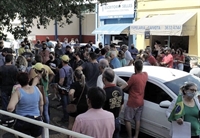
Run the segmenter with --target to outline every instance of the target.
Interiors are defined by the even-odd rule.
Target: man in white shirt
[[[122,50],[124,51],[124,55],[126,60],[127,66],[132,66],[134,61],[132,56],[131,55],[131,54],[128,50],[128,46],[124,45],[122,45]]]
[[[97,86],[101,88],[104,88],[104,84],[102,80],[102,74],[105,68],[109,68],[109,65],[108,60],[104,59],[101,59],[99,62],[99,67],[101,75],[98,76],[97,81]],[[122,90],[129,84],[125,83],[127,82],[125,81],[115,74],[114,80],[113,83],[120,87]]]

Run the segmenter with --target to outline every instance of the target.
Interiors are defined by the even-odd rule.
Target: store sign
[[[152,30],[182,30],[182,26],[180,25],[166,25],[158,26],[160,25],[152,26],[143,26],[139,25],[139,26],[134,25],[130,27],[132,28],[130,29],[137,30],[143,30],[147,29]]]
[[[146,29],[144,35],[145,39],[150,39],[150,30],[148,29]]]
[[[99,7],[99,15],[100,19],[115,18],[129,18],[134,17],[134,1],[120,1],[116,2],[112,2],[104,4],[101,5],[100,3]]]

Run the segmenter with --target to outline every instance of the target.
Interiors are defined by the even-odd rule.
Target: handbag
[[[82,96],[83,92],[85,88],[85,84],[82,90],[82,92],[78,100],[77,104],[71,104],[67,105],[66,109],[68,113],[73,113],[77,112],[77,106],[79,103]]]

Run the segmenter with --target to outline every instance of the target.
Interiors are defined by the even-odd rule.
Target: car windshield
[[[179,94],[180,88],[182,86],[186,83],[188,82],[192,82],[196,84],[198,88],[199,89],[197,89],[199,93],[200,89],[200,79],[192,75],[189,75],[182,77],[175,80],[170,81],[165,83],[163,83],[177,95]]]

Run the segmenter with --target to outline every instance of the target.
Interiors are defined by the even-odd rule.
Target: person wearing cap
[[[32,67],[37,75],[38,76],[36,76],[32,79],[30,81],[30,85],[33,86],[37,86],[41,92],[43,96],[44,103],[43,112],[44,122],[46,123],[50,123],[50,121],[48,109],[49,105],[48,92],[48,87],[49,81],[47,72],[44,68],[43,64],[41,63],[37,63]]]
[[[170,68],[173,68],[173,56],[171,54],[171,48],[167,47],[164,49],[164,52],[165,56],[163,58],[161,63],[160,61],[160,65],[163,66]]]
[[[63,68],[59,69],[59,81],[58,85],[65,88],[65,90],[59,89],[58,88],[61,98],[61,102],[63,110],[63,118],[60,120],[63,122],[67,122],[68,120],[69,115],[68,114],[66,109],[68,102],[68,93],[70,89],[70,85],[72,84],[73,80],[73,70],[69,65],[70,58],[66,55],[64,55],[61,57],[62,63],[62,67]]]

